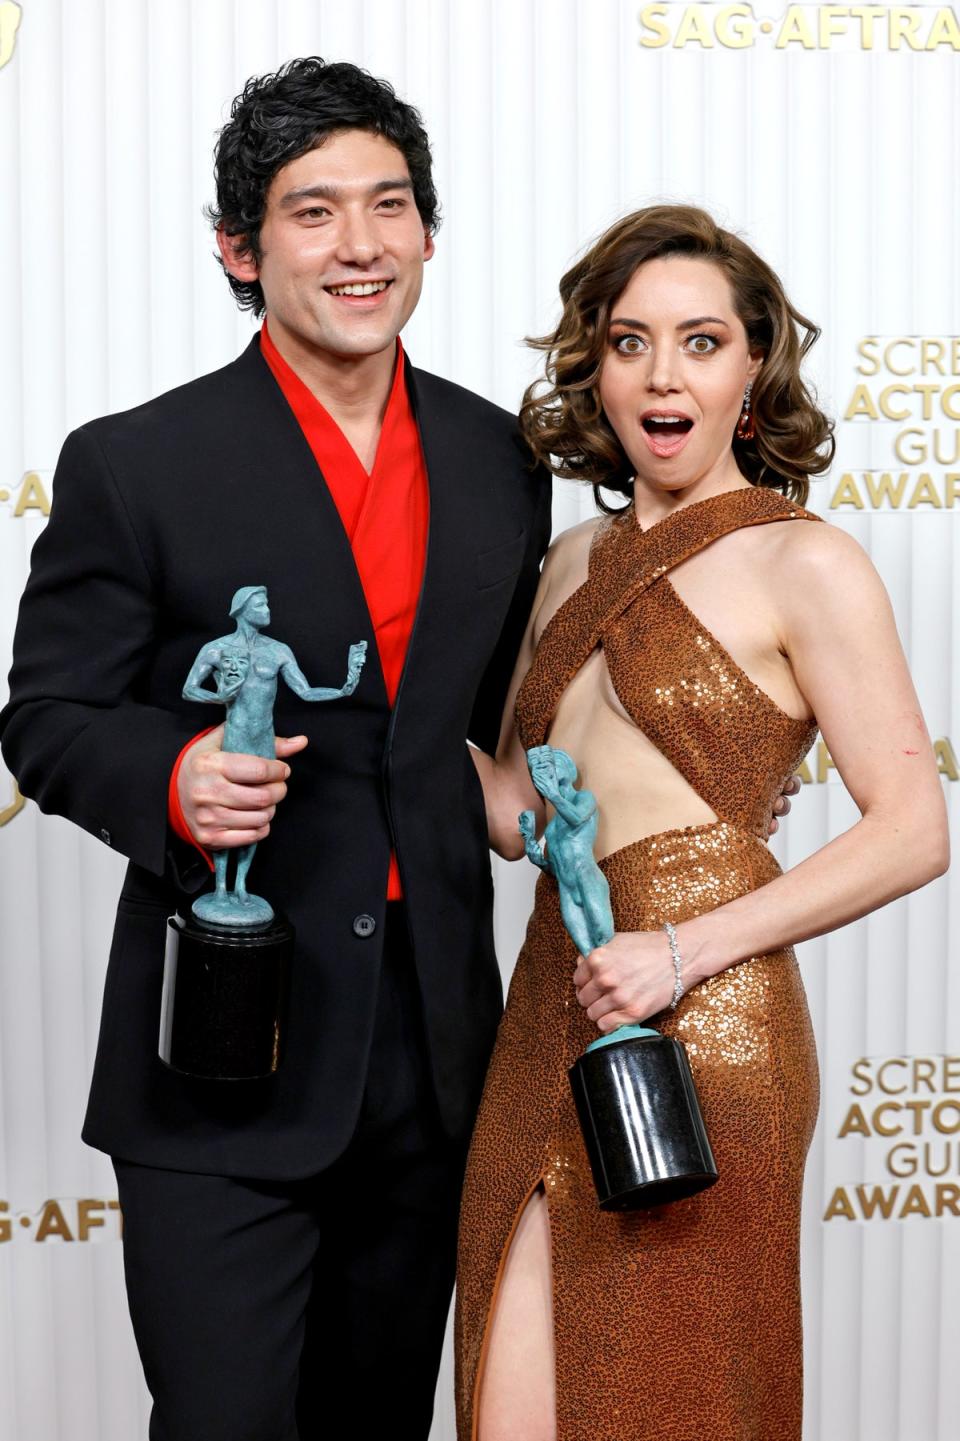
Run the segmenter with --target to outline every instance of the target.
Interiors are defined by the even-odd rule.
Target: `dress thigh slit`
[[[748,960],[697,987],[652,1024],[685,1043],[720,1172],[717,1185],[685,1201],[634,1212],[600,1212],[565,1072],[598,1032],[577,1003],[571,980],[578,956],[561,923],[555,881],[543,875],[511,986],[472,1143],[462,1203],[456,1333],[458,1438],[476,1441],[476,1402],[492,1312],[506,1256],[524,1207],[542,1182],[550,1219],[557,1399],[557,1441],[743,1441],[801,1441],[799,1222],[803,1169],[818,1100],[816,1057],[799,971],[789,950]],[[779,871],[765,844],[724,821],[659,834],[619,850],[600,863],[609,880],[617,930],[648,930],[707,911],[774,878]]]

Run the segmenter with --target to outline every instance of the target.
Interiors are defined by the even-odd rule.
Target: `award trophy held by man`
[[[282,1023],[294,937],[293,927],[267,900],[247,891],[247,876],[257,847],[255,843],[237,849],[233,887],[228,887],[229,850],[214,851],[215,889],[194,901],[190,918],[175,916],[168,921],[159,1049],[161,1058],[171,1068],[189,1075],[212,1079],[253,1079],[272,1074],[279,1064]],[[240,587],[233,598],[229,612],[237,627],[232,634],[207,642],[198,655],[183,688],[184,699],[226,706],[222,750],[274,759],[274,706],[280,677],[302,701],[333,701],[353,694],[367,654],[365,640],[349,646],[347,678],[341,688],[310,687],[289,646],[261,633],[271,618],[265,586]],[[212,677],[216,690],[204,684]]]

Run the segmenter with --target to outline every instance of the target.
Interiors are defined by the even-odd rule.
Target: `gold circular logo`
[[[16,782],[12,782],[12,802],[0,809],[0,828],[14,819],[17,814],[25,808],[26,800],[20,792]]]
[[[17,32],[19,28],[22,15],[21,6],[11,0],[0,0],[0,70],[12,59],[15,49]]]

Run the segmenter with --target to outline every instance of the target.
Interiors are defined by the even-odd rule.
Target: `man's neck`
[[[381,427],[391,391],[397,350],[396,343],[373,355],[341,356],[309,346],[278,322],[268,317],[269,336],[281,356],[333,418],[349,441],[368,474],[374,465]]]

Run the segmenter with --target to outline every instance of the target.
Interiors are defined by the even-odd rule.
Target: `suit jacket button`
[[[355,917],[353,921],[352,926],[355,935],[360,938],[369,938],[374,932],[376,928],[376,922],[374,918],[368,914],[364,913]]]
[[[108,846],[111,846],[111,837],[110,833],[106,828],[102,828],[99,833],[99,836],[102,842]]]

